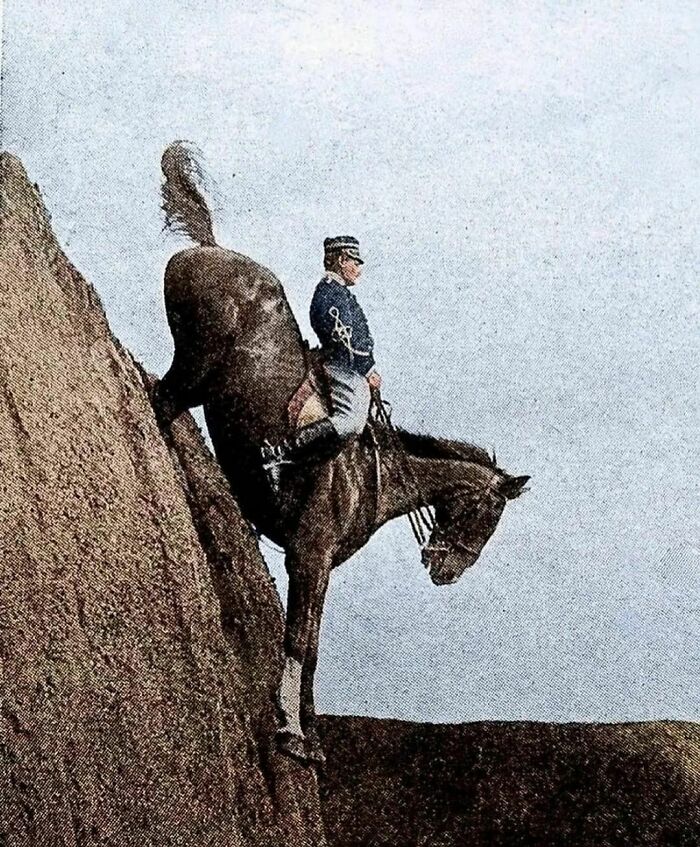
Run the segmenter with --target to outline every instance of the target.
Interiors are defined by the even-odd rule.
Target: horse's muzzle
[[[432,548],[429,544],[422,552],[422,562],[428,570],[431,581],[437,586],[451,585],[458,581],[466,569],[470,568],[478,560],[481,549],[460,543],[457,547],[448,547],[439,544]]]
[[[446,547],[438,546],[433,547],[428,546],[423,549],[421,556],[423,564],[428,570],[431,581],[436,585],[447,585],[455,582],[458,577],[458,573],[452,573],[444,567],[448,551]]]
[[[459,574],[448,572],[450,571],[430,571],[429,574],[434,585],[441,586],[451,585],[457,582]]]

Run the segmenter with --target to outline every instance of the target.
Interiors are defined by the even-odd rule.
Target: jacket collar
[[[328,281],[332,281],[336,282],[344,287],[348,287],[345,281],[340,275],[333,271],[326,271],[324,279]]]

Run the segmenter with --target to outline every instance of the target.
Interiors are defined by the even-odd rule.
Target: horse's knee
[[[156,382],[151,393],[151,400],[157,420],[161,428],[166,428],[181,414],[191,408],[201,405],[204,401],[207,388],[211,380],[211,370],[206,362],[199,363],[191,357],[185,357],[176,350],[171,366],[162,379]]]
[[[285,651],[287,655],[296,657],[303,661],[306,659],[308,647],[314,643],[318,636],[327,587],[330,569],[328,565],[317,567],[311,566],[301,567],[290,572],[285,633]]]

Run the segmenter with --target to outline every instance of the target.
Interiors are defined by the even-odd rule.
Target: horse
[[[279,749],[306,763],[321,763],[324,758],[316,731],[313,683],[317,660],[320,622],[331,571],[351,558],[383,524],[399,516],[430,507],[432,515],[421,556],[434,585],[452,584],[474,563],[496,527],[507,501],[519,496],[530,477],[508,475],[485,450],[470,444],[410,432],[375,423],[344,446],[338,455],[286,474],[281,494],[273,492],[263,468],[260,445],[278,442],[289,433],[288,406],[309,372],[309,353],[279,279],[268,269],[244,255],[216,244],[211,215],[201,187],[203,174],[196,152],[183,142],[174,142],[162,154],[162,202],[167,228],[188,235],[197,245],[174,254],[167,263],[163,282],[166,312],[174,343],[173,361],[167,373],[155,383],[151,398],[158,423],[165,432],[175,417],[192,407],[202,406],[214,452],[246,519],[262,534],[283,548],[289,581],[284,642],[285,661],[277,692]]]

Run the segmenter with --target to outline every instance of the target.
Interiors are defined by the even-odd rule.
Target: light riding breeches
[[[330,419],[339,436],[343,439],[362,433],[366,424],[369,411],[371,395],[369,385],[366,378],[357,372],[334,365],[325,365],[325,369],[330,385],[332,408]]]

